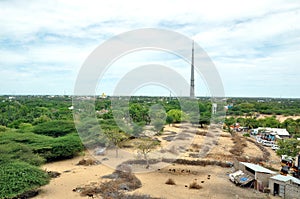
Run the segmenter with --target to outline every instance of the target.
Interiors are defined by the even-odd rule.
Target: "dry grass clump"
[[[195,135],[206,136],[207,132],[208,131],[199,131],[195,133],[197,134]]]
[[[78,165],[87,166],[96,165],[100,164],[100,162],[96,160],[90,159],[84,159],[80,160],[77,164]]]
[[[171,178],[169,178],[165,183],[165,184],[172,185],[176,185],[175,181]]]
[[[198,183],[194,181],[195,182],[192,182],[189,186],[190,189],[201,189],[202,187],[202,186],[198,184]]]
[[[52,178],[56,178],[60,176],[61,174],[61,173],[54,171],[47,171],[47,172],[51,179]]]
[[[191,147],[195,149],[200,149],[201,147],[201,145],[199,144],[193,144],[195,143],[191,144]]]
[[[222,134],[224,133],[220,134],[220,137],[231,137],[231,135],[227,133],[228,134]]]
[[[246,148],[247,146],[247,144],[245,139],[237,134],[234,134],[232,138],[232,140],[234,144],[234,146],[228,151],[231,153],[236,156],[241,156],[243,154],[245,146]]]
[[[126,165],[121,165],[116,168],[120,170],[117,170],[107,177],[108,178],[112,179],[112,180],[104,182],[100,184],[92,184],[84,187],[80,187],[73,190],[79,192],[80,192],[82,196],[92,196],[101,195],[103,198],[120,199],[126,198],[122,191],[131,191],[141,187],[142,186],[141,182],[132,172],[130,167]],[[144,196],[140,198],[148,198]]]
[[[247,141],[254,143],[263,153],[263,157],[262,159],[266,162],[268,161],[270,157],[270,153],[264,146],[253,140],[249,138],[245,138],[247,139]]]

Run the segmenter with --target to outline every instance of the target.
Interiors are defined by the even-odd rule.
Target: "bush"
[[[60,160],[73,157],[83,150],[83,146],[79,137],[77,134],[68,134],[68,135],[56,138],[51,137],[42,135],[38,135],[33,133],[20,133],[13,131],[8,131],[0,134],[0,144],[22,144],[32,149],[33,153],[37,154],[49,162],[51,161]]]
[[[27,163],[23,162],[15,161],[17,162],[12,162],[0,163],[0,198],[12,198],[29,191],[35,189],[48,183],[49,183],[49,177],[47,173],[43,171],[38,168]]]
[[[75,134],[69,134],[69,135],[53,139],[48,141],[48,144],[44,142],[34,146],[34,151],[40,155],[44,158],[49,162],[54,161],[65,159],[72,158],[77,155],[77,154],[83,150],[83,146],[79,137]]]
[[[173,179],[169,178],[165,183],[165,184],[172,185],[176,185],[175,181]]]
[[[203,187],[196,182],[194,182],[190,184],[189,187],[191,189],[200,189]]]
[[[78,190],[81,190],[81,195],[84,196],[94,196],[99,194],[104,198],[113,198],[118,199],[131,198],[126,196],[123,191],[125,190],[128,191],[132,191],[141,187],[142,185],[140,180],[131,172],[131,168],[127,165],[123,164],[118,166],[116,172],[115,170],[112,174],[102,177],[109,178],[113,177],[113,180],[108,181],[104,182],[99,185],[90,185],[83,187],[78,188]],[[135,197],[133,198],[137,198],[139,197]]]
[[[63,136],[76,131],[75,126],[73,121],[55,120],[54,121],[44,122],[46,123],[41,123],[34,127],[33,133],[40,134],[55,137]]]
[[[5,126],[0,125],[0,132],[5,132],[7,129]]]
[[[3,162],[5,162],[9,160],[18,160],[26,162],[32,165],[38,166],[45,162],[45,159],[44,159],[38,155],[33,153],[32,148],[29,147],[29,146],[22,144],[11,142],[12,143],[0,145],[0,155],[1,153],[0,163]]]

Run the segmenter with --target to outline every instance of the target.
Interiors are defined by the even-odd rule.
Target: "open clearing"
[[[147,194],[156,197],[171,199],[177,198],[181,199],[192,198],[190,199],[205,198],[223,199],[226,198],[269,198],[266,194],[260,193],[252,189],[238,187],[229,181],[228,174],[233,170],[230,168],[224,168],[217,166],[199,166],[172,164],[164,168],[150,172],[144,173],[137,173],[136,175],[142,182],[142,187],[130,193]],[[93,183],[104,181],[100,176],[111,174],[114,170],[102,164],[90,166],[79,166],[75,165],[83,158],[94,158],[87,153],[86,155],[72,159],[46,164],[42,167],[49,171],[56,171],[61,173],[60,177],[52,179],[49,184],[41,188],[40,194],[34,198],[38,199],[79,198],[83,198],[79,193],[72,191],[76,187]],[[229,133],[222,132],[219,137],[215,145],[211,149],[208,155],[202,159],[234,162],[236,157],[230,151],[235,145]],[[241,157],[248,158],[263,157],[263,153],[260,148],[253,143],[248,141],[242,136],[240,137],[246,141],[246,147],[243,148],[243,153]],[[204,135],[195,135],[193,143],[180,158],[189,159],[198,159],[190,157],[190,153],[196,153],[201,149],[201,145],[207,137]],[[266,164],[275,168],[279,168],[279,160],[274,151],[269,148],[270,158]],[[188,187],[191,182],[196,182],[202,186],[200,190],[194,189],[189,189]],[[166,126],[164,131],[178,133],[178,128]],[[168,185],[164,183],[170,178],[173,179],[177,185]],[[162,143],[167,145],[167,142]],[[211,177],[208,179],[208,174]],[[201,128],[199,131],[203,131]]]

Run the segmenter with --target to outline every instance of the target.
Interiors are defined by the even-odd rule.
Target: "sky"
[[[208,55],[217,69],[223,83],[225,95],[229,97],[265,97],[300,98],[300,1],[296,0],[284,1],[286,0],[228,1],[192,1],[182,0],[146,1],[134,0],[118,1],[114,0],[106,1],[66,1],[46,0],[40,1],[0,0],[0,95],[23,95],[48,94],[52,95],[73,94],[75,82],[83,63],[92,52],[100,45],[111,38],[124,32],[142,28],[156,28],[174,31],[193,39]],[[190,77],[190,64],[179,57],[164,52],[148,51],[142,51],[129,54],[115,61],[101,78],[95,94],[105,93],[111,96],[118,82],[124,75],[140,65],[154,63],[166,65],[181,74],[188,82]],[[170,91],[166,88],[152,85],[147,85],[136,92],[137,95],[169,95]],[[210,93],[201,74],[197,73],[195,79],[195,90],[196,96],[209,96]]]

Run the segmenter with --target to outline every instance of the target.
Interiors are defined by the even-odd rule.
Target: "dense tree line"
[[[261,114],[274,115],[285,115],[287,116],[300,115],[300,99],[295,99],[263,98],[231,98],[227,99],[228,106],[229,105],[231,105],[228,110],[227,113],[229,115],[241,116],[242,115]]]
[[[72,120],[73,118],[72,111],[68,109],[72,104],[72,97],[67,97],[59,96],[61,97],[41,96],[14,96],[13,98],[6,96],[0,96],[0,125],[1,125],[13,128],[17,128],[22,123],[28,123],[35,124],[43,122],[49,120]]]

